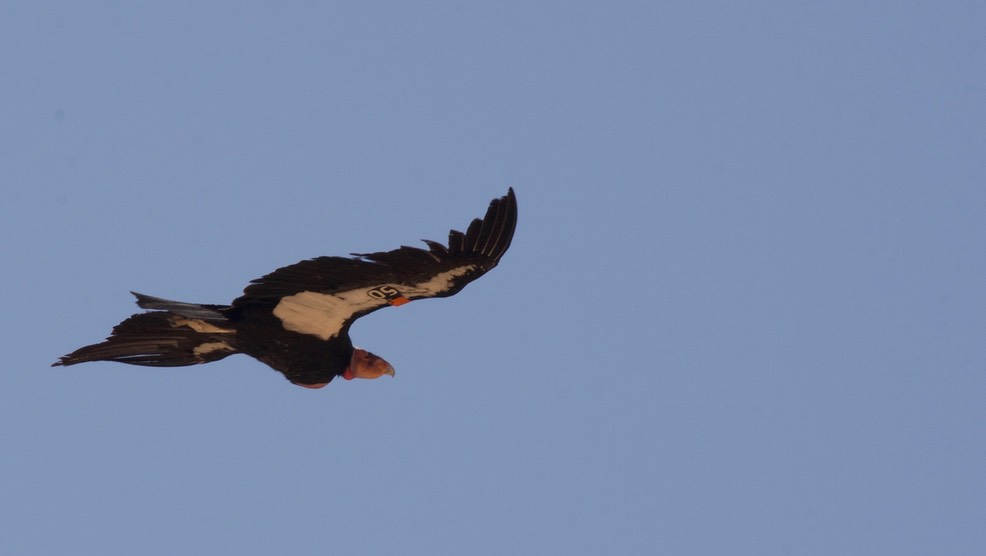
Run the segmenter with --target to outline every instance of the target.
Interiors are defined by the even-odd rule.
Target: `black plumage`
[[[132,316],[114,328],[105,342],[81,348],[61,358],[53,365],[69,365],[90,361],[113,361],[146,366],[181,366],[215,361],[236,353],[248,354],[279,371],[297,385],[322,387],[337,376],[370,378],[394,372],[385,361],[353,346],[348,332],[354,320],[386,306],[397,306],[417,299],[451,296],[496,266],[512,241],[517,219],[517,204],[512,188],[506,196],[492,200],[484,218],[472,220],[465,233],[451,229],[447,246],[424,239],[427,249],[404,246],[391,251],[359,254],[348,257],[319,257],[284,267],[251,282],[230,305],[208,305],[172,301],[136,293],[138,306],[149,311]],[[374,358],[378,369],[367,376],[352,368],[360,357]]]

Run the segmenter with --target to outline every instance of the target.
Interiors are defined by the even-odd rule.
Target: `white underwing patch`
[[[306,291],[282,298],[273,311],[274,316],[280,319],[284,328],[289,331],[316,336],[323,340],[328,340],[337,336],[344,325],[354,314],[384,306],[388,301],[370,295],[371,290],[379,291],[385,288],[392,288],[408,299],[430,297],[448,290],[452,285],[454,279],[474,270],[473,264],[437,274],[427,281],[415,284],[399,284],[393,283],[375,284],[360,288],[332,293],[321,293]]]
[[[234,330],[220,327],[206,322],[202,320],[185,318],[180,316],[173,316],[168,319],[173,327],[186,326],[199,333],[222,334],[233,334]]]
[[[405,296],[420,295],[435,295],[448,290],[452,285],[454,279],[464,275],[474,270],[474,264],[462,267],[456,268],[436,275],[426,282],[416,284],[412,287],[399,287]]]
[[[273,314],[280,319],[284,328],[289,331],[316,336],[323,340],[328,340],[337,335],[347,319],[357,311],[342,295],[321,294],[307,291],[283,298],[273,310]]]
[[[217,351],[235,351],[232,347],[224,342],[218,341],[216,342],[207,342],[199,345],[193,348],[193,353],[198,356],[204,356]]]

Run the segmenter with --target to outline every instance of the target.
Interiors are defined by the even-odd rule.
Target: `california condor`
[[[309,388],[322,388],[335,378],[374,378],[395,373],[392,366],[381,358],[353,345],[348,332],[354,320],[387,306],[399,306],[417,299],[452,296],[497,265],[511,243],[517,220],[516,198],[511,187],[506,196],[491,201],[484,219],[474,219],[465,232],[450,230],[448,246],[424,239],[428,250],[405,246],[386,252],[355,254],[351,257],[319,257],[281,268],[252,282],[230,305],[193,304],[168,300],[135,293],[137,304],[148,312],[133,315],[115,327],[110,337],[102,343],[83,347],[57,361],[53,366],[95,361],[113,361],[146,366],[169,367],[208,363],[240,352],[252,356],[280,372],[292,383]]]

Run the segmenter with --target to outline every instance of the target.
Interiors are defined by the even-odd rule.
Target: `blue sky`
[[[981,554],[985,552],[986,232],[986,8],[971,2],[666,2],[328,3],[180,2],[157,5],[8,2],[0,11],[0,163],[4,386],[0,391],[0,552],[7,554]],[[299,388],[245,355],[201,367],[151,369],[108,363],[49,369],[56,357],[100,339],[136,309],[128,290],[193,302],[228,303],[253,278],[304,258],[388,249],[463,227],[509,186],[516,188],[521,213],[517,234],[500,266],[456,296],[376,313],[353,326],[354,341],[394,364],[397,378],[335,383],[318,392]]]

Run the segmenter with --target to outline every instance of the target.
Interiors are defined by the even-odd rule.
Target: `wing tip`
[[[493,260],[494,267],[510,245],[516,228],[517,218],[517,207],[516,196],[513,187],[509,187],[506,195],[492,201],[486,216],[482,222],[482,230],[478,236],[484,239],[483,244],[478,250]]]

